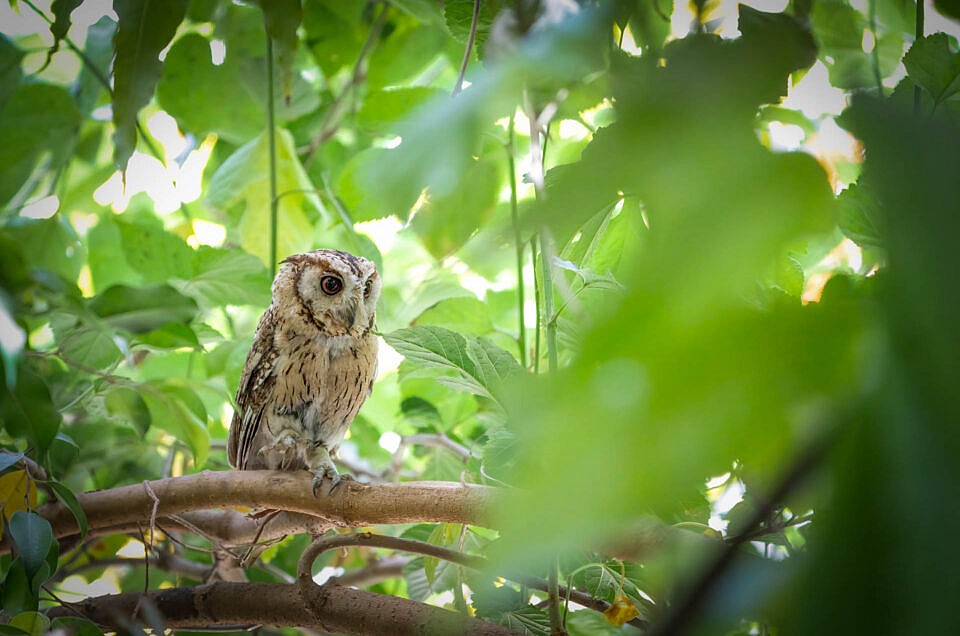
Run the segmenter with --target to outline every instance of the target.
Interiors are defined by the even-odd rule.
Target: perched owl
[[[333,488],[342,480],[331,459],[373,386],[378,344],[374,334],[375,310],[382,285],[373,262],[341,251],[322,249],[285,258],[272,286],[272,303],[259,321],[236,395],[237,406],[229,432],[228,457],[231,465],[239,469],[309,470],[314,474],[313,489],[315,494],[324,477],[330,477]]]

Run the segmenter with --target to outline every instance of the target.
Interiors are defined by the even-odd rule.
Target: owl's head
[[[374,264],[367,259],[337,250],[323,249],[294,255],[284,259],[273,285],[273,303],[283,311],[293,310],[328,336],[351,335],[357,337],[367,334],[374,327],[376,306],[381,290],[381,281]]]

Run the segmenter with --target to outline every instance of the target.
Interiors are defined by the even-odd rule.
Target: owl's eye
[[[373,283],[372,279],[368,279],[365,283],[364,288],[364,297],[367,298],[369,297],[372,290]]]
[[[340,278],[333,276],[325,276],[321,279],[320,284],[321,290],[328,295],[335,295],[341,291],[343,287],[343,283]]]

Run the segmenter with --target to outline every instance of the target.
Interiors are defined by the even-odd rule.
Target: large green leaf
[[[209,40],[198,33],[189,33],[177,39],[166,55],[162,77],[157,86],[157,99],[162,108],[175,117],[182,129],[200,135],[215,133],[234,144],[242,144],[251,139],[262,129],[264,114],[256,95],[251,94],[242,80],[236,54],[231,49],[222,65],[213,66]]]
[[[936,105],[960,92],[960,52],[951,51],[949,37],[944,33],[938,33],[916,40],[903,59],[903,63],[911,80],[930,93]]]
[[[24,53],[5,35],[0,32],[0,113],[5,106],[7,101],[16,89],[20,81],[22,74],[20,66]]]
[[[212,205],[225,209],[240,207],[242,215],[238,228],[241,244],[246,251],[257,256],[266,264],[269,260],[270,221],[269,150],[267,135],[263,133],[233,153],[217,170],[211,179],[207,197]],[[319,210],[323,215],[321,220],[325,225],[328,220],[314,191],[314,187],[298,159],[292,136],[284,129],[277,129],[277,188],[279,199],[278,240],[277,254],[279,258],[310,249],[314,232],[310,217]]]
[[[426,200],[411,222],[411,227],[416,231],[425,247],[438,259],[447,255],[461,247],[491,215],[498,201],[502,185],[501,162],[488,159],[481,159],[470,163],[466,168],[460,187],[444,195],[432,196],[428,193]]]
[[[521,373],[520,366],[510,354],[482,338],[469,340],[456,332],[437,326],[424,326],[398,330],[385,335],[385,340],[411,364],[415,374],[437,375],[437,381],[451,387],[489,398],[506,408],[504,401],[504,388]]]
[[[118,17],[118,27],[114,41],[115,55],[113,66],[113,112],[115,151],[114,160],[117,167],[125,170],[128,160],[135,150],[137,137],[137,116],[140,109],[150,101],[162,70],[159,54],[168,45],[184,17],[188,4],[187,0],[169,0],[162,2],[147,0],[114,0],[114,9]]]
[[[110,326],[135,333],[143,333],[151,331],[171,322],[189,322],[196,316],[198,309],[195,301],[183,295],[170,286],[160,284],[140,287],[117,285],[110,287],[90,300],[89,308]]]
[[[0,112],[0,139],[5,140],[0,146],[0,203],[6,203],[14,196],[31,174],[41,152],[57,147],[74,133],[80,122],[80,114],[72,97],[64,87],[34,82],[19,84]]]
[[[246,305],[264,306],[270,302],[270,282],[268,273],[262,262],[254,256],[240,250],[230,250],[201,246],[193,256],[193,274],[189,279],[173,283],[182,293],[193,298],[202,305],[209,308],[227,305]]]

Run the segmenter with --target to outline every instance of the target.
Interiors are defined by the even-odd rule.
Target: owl
[[[375,375],[378,344],[374,334],[375,310],[382,284],[373,262],[338,250],[323,249],[285,258],[272,285],[272,303],[260,318],[237,390],[236,408],[227,439],[229,464],[239,469],[311,470],[314,495],[326,476],[331,479],[333,489],[342,481],[332,459],[359,409],[371,391]]]

